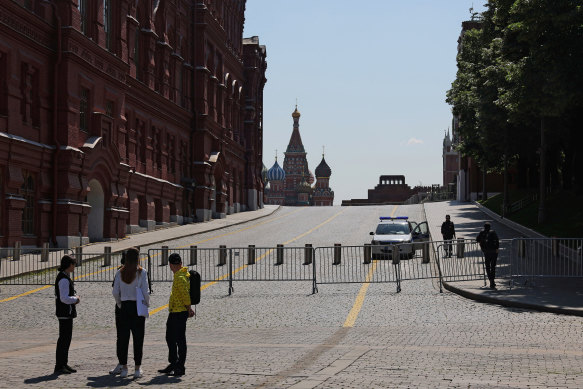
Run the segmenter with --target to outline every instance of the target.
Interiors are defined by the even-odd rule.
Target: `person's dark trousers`
[[[186,336],[186,325],[188,317],[188,311],[176,312],[169,313],[166,325],[166,341],[169,349],[168,362],[178,368],[184,369],[187,351]]]
[[[73,319],[59,319],[59,337],[57,342],[56,353],[56,362],[55,369],[58,369],[62,368],[66,365],[68,365],[68,354],[72,338],[73,324]]]
[[[116,337],[116,355],[118,359],[119,362],[120,358],[121,360],[119,351],[121,347],[120,346],[121,331],[120,322],[120,316],[121,308],[119,308],[116,303],[115,306],[115,315]]]
[[[452,254],[452,243],[451,239],[453,238],[445,238],[445,252],[447,256],[451,256]]]
[[[495,252],[484,252],[485,262],[486,272],[487,276],[491,283],[494,283],[496,270],[497,256],[499,255]]]
[[[143,352],[143,345],[145,330],[145,318],[137,315],[137,307],[135,301],[122,301],[122,306],[119,315],[119,322],[117,347],[118,363],[126,366],[128,357],[128,349],[130,337],[130,332],[133,338],[134,360],[136,365],[141,365]]]

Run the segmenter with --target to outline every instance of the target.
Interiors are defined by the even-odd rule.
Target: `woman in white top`
[[[142,353],[145,328],[145,317],[138,316],[137,309],[137,287],[141,290],[145,300],[146,305],[149,305],[149,291],[146,270],[139,266],[139,252],[135,247],[127,250],[124,264],[117,272],[114,280],[113,293],[117,305],[120,309],[119,326],[120,324],[119,337],[117,344],[117,352],[119,365],[115,370],[120,371],[120,377],[125,378],[128,374],[127,362],[130,331],[133,337],[134,355],[135,367],[134,378],[141,378],[143,373],[141,367]]]

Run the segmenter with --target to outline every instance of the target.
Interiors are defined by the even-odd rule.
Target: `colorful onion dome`
[[[318,177],[329,178],[331,175],[331,169],[326,162],[323,155],[322,160],[315,170],[315,174],[317,178]]]
[[[269,169],[267,173],[267,177],[268,181],[280,181],[285,179],[285,171],[281,168],[276,160],[273,166]]]
[[[292,112],[292,117],[295,118],[299,118],[301,116],[300,113],[297,108],[297,104],[293,113]]]

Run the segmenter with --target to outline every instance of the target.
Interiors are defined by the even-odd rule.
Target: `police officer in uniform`
[[[496,232],[492,230],[489,222],[486,222],[483,229],[476,238],[476,240],[479,244],[484,254],[486,271],[488,278],[490,281],[490,288],[494,289],[496,288],[495,279],[496,265],[499,249],[499,239]]]
[[[455,231],[454,223],[450,219],[450,215],[446,215],[446,220],[442,223],[441,230],[442,237],[445,242],[445,252],[448,257],[452,255],[452,245],[451,240],[456,236]]]

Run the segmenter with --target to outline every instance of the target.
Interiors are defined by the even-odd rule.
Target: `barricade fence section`
[[[520,238],[512,240],[511,271],[511,276],[514,283],[535,285],[537,279],[550,278],[583,278],[583,239],[547,238]]]
[[[387,253],[377,254],[373,257],[372,250],[379,247],[370,245],[358,246],[344,246],[337,245],[328,247],[320,247],[316,248],[316,278],[318,284],[351,283],[364,283],[397,282],[398,278],[397,263],[393,264],[391,255]]]
[[[232,264],[231,258],[232,254],[231,250],[223,246],[216,248],[199,248],[195,245],[188,248],[170,248],[165,246],[158,249],[148,249],[148,270],[152,282],[173,282],[173,273],[168,265],[168,259],[170,255],[174,253],[179,254],[182,260],[182,265],[190,270],[196,270],[201,276],[201,282],[228,282]]]
[[[455,240],[449,240],[434,242],[437,249],[438,264],[442,280],[447,281],[480,280],[485,279],[485,271],[483,254],[478,243],[472,240],[457,239]]]
[[[441,288],[441,281],[483,280],[486,286],[486,277],[483,253],[478,243],[473,240],[455,239],[457,240],[375,245],[344,246],[314,247],[308,243],[305,247],[256,247],[252,245],[241,247],[200,248],[193,246],[186,248],[171,248],[164,246],[141,254],[141,265],[147,268],[151,282],[172,282],[173,274],[168,265],[169,254],[177,253],[181,256],[183,265],[200,273],[203,283],[216,282],[228,283],[229,295],[233,290],[233,283],[241,281],[299,281],[311,283],[313,293],[317,293],[317,285],[343,283],[395,283],[399,292],[403,281],[422,279],[439,279]],[[122,252],[111,253],[111,248],[106,247],[103,253],[84,253],[80,247],[74,249],[27,248],[17,247],[0,249],[0,285],[51,285],[54,281],[57,268],[63,255],[71,255],[78,260],[73,278],[77,282],[113,282],[117,270],[121,265]],[[514,282],[534,284],[535,280],[547,277],[564,278],[583,278],[583,239],[567,239],[549,238],[543,239],[520,238],[511,240],[501,240],[496,269],[496,277],[510,280],[510,286]]]
[[[313,281],[314,277],[313,266],[314,250],[311,246],[307,247],[285,247],[281,244],[274,248],[249,246],[248,247],[232,248],[233,256],[233,281]]]
[[[432,255],[433,252],[429,250],[429,242],[423,242],[419,243],[415,243],[399,244],[403,252],[408,253],[412,251],[413,255],[411,259],[403,259],[408,257],[401,255],[400,262],[400,266],[401,270],[400,274],[401,280],[430,279],[439,278],[439,269],[436,255]]]
[[[63,255],[74,255],[73,251],[69,249],[50,248],[46,245],[41,248],[24,248],[19,246],[11,248],[0,248],[0,284],[9,285],[45,285],[54,283],[55,277],[55,269],[59,266]]]
[[[118,270],[122,265],[122,252],[118,252],[112,253],[110,248],[106,247],[103,253],[86,253],[77,249],[74,256],[77,262],[72,278],[76,282],[102,282],[113,283],[116,274]],[[147,254],[141,252],[139,265],[145,268],[148,264],[147,259]],[[52,282],[54,282],[54,274],[52,274],[53,278]]]

